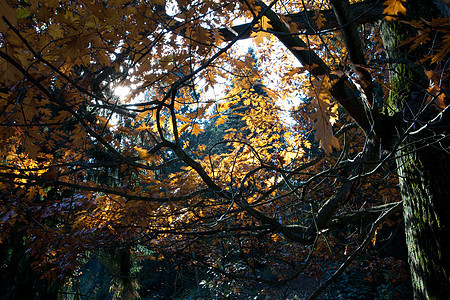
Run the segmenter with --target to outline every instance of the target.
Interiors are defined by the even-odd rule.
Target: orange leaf
[[[139,147],[134,147],[136,151],[137,151],[140,158],[144,160],[147,160],[150,156],[150,155],[146,149]]]
[[[315,111],[312,116],[315,121],[313,127],[315,131],[315,140],[320,142],[320,147],[324,150],[327,155],[331,154],[333,148],[340,149],[339,140],[334,136],[332,126],[337,120],[337,106],[330,103],[329,81],[327,77],[323,77],[319,80],[314,82],[315,97],[311,103],[314,107]]]
[[[401,2],[405,2],[407,0],[386,0],[384,3],[385,6],[388,6],[384,9],[383,14],[385,15],[385,19],[388,21],[397,20],[397,17],[399,13],[406,15],[406,9]]]
[[[203,133],[203,129],[200,128],[198,124],[194,124],[192,130],[192,134],[194,134],[196,136],[198,136],[202,131]]]

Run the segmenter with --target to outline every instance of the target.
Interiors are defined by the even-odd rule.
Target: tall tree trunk
[[[416,64],[430,49],[429,45],[423,45],[411,53],[408,46],[400,46],[401,42],[417,34],[413,27],[397,22],[387,22],[382,25],[382,36],[389,58],[392,62],[390,80],[393,87],[384,112],[393,116],[399,139],[399,146],[396,150],[396,159],[403,203],[407,247],[415,299],[448,299],[450,292],[450,191],[450,165],[449,138],[444,136],[449,134],[447,118],[442,119],[439,124],[428,123],[438,113],[431,107],[426,107],[425,100],[427,96],[425,92],[429,81],[425,75],[423,67]],[[407,1],[407,19],[414,20],[435,18],[439,15],[439,11],[430,0]]]
[[[403,200],[405,228],[414,293],[416,299],[448,299],[450,292],[450,260],[450,234],[449,227],[450,205],[448,201],[450,197],[450,170],[449,153],[438,149],[439,145],[427,146],[420,143],[405,144],[412,141],[407,140],[399,151],[397,160],[401,191]],[[423,145],[423,149],[417,149]]]
[[[113,299],[122,299],[126,300],[139,299],[139,295],[137,291],[138,286],[137,282],[132,273],[133,263],[131,255],[130,248],[124,245],[118,243],[116,247],[104,250],[102,260],[104,265],[109,271],[113,277],[111,284],[110,290],[114,291]]]

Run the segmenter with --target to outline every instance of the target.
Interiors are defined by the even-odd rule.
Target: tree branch
[[[295,23],[300,32],[297,34],[313,34],[320,32],[339,29],[339,24],[333,10],[329,9],[320,11],[325,20],[324,25],[321,29],[317,28],[315,24],[311,24],[310,20],[314,18],[316,11],[312,10],[308,11],[303,11],[298,13],[285,15],[285,17]],[[358,25],[362,24],[371,23],[380,20],[383,16],[382,14],[384,7],[378,3],[381,1],[365,1],[349,5],[349,13],[355,17],[349,21]],[[240,34],[242,34],[240,38],[245,39],[250,38],[253,29],[247,27],[248,23],[227,28],[222,28],[218,30],[225,41],[230,41]]]

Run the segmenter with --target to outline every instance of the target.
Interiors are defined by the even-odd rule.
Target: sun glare
[[[118,96],[121,100],[122,99],[128,96],[131,90],[131,88],[126,86],[119,86],[114,89],[114,95]]]

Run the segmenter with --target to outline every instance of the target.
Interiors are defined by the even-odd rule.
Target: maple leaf
[[[47,30],[50,35],[51,36],[56,39],[65,37],[64,36],[64,33],[60,25],[54,23],[49,25]]]
[[[384,9],[383,13],[385,16],[386,21],[390,21],[397,20],[400,13],[405,15],[406,13],[406,9],[401,2],[405,2],[407,0],[386,0],[384,3],[385,6],[388,6]]]

